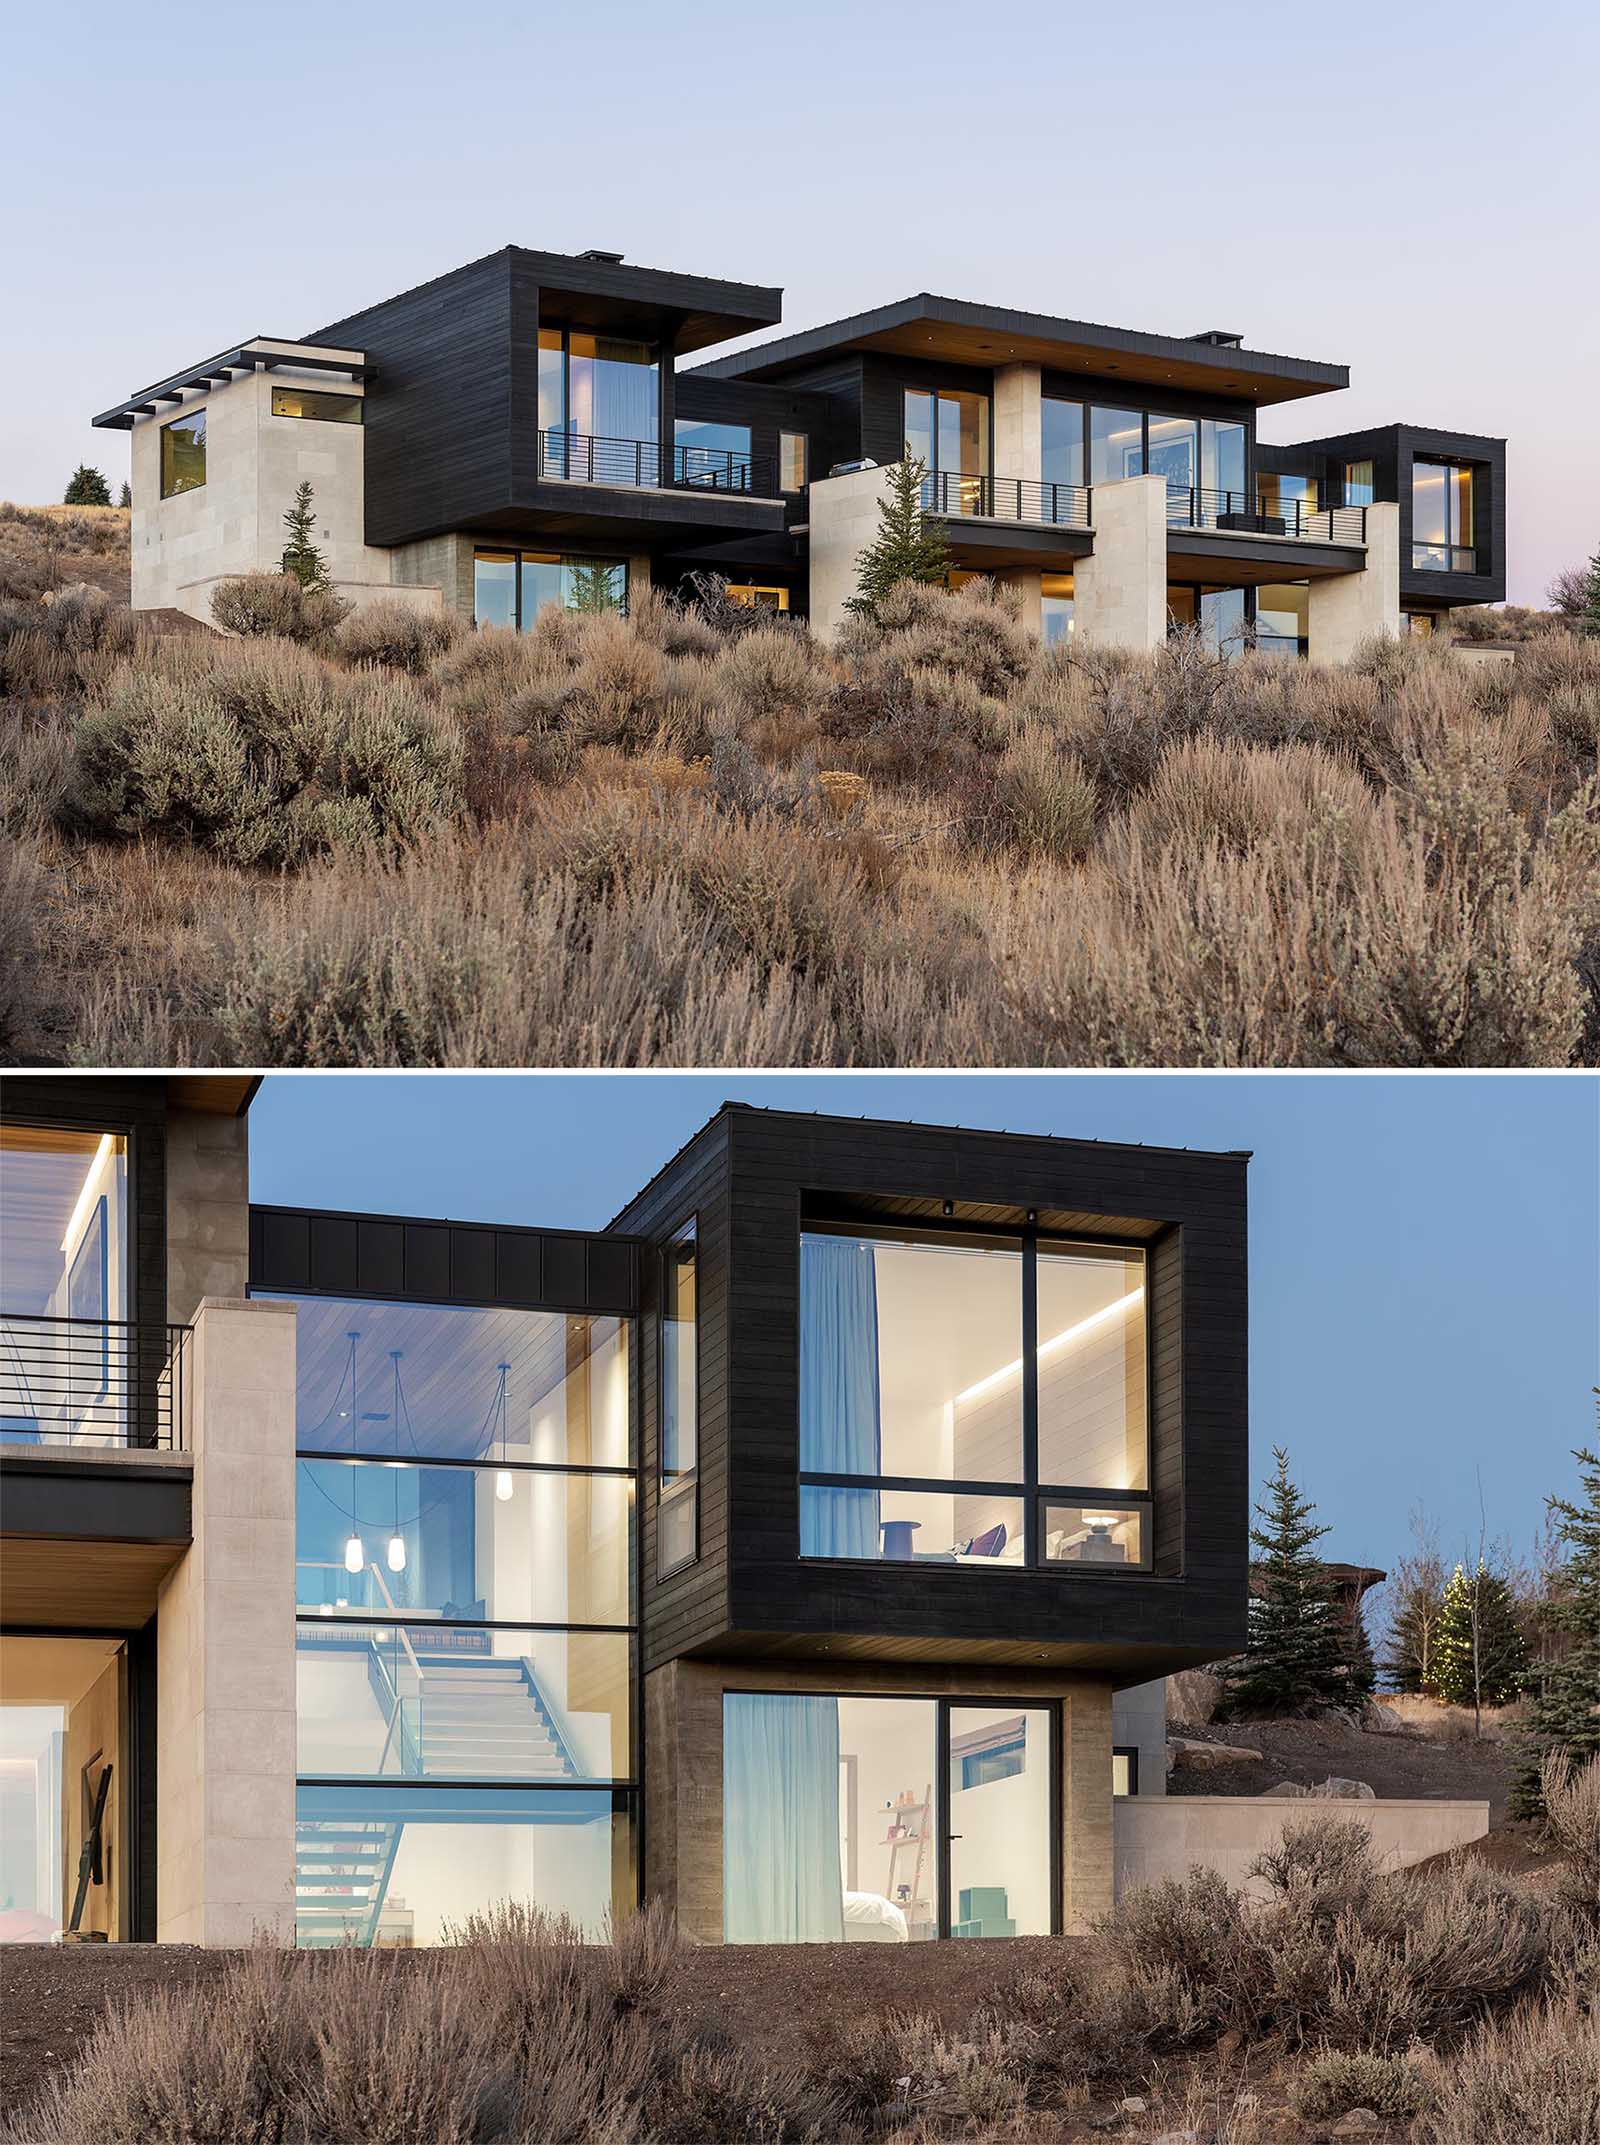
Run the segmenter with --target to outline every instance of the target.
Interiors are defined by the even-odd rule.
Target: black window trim
[[[703,1367],[700,1343],[700,1242],[699,1213],[697,1208],[684,1216],[662,1241],[659,1250],[659,1283],[661,1298],[656,1337],[657,1405],[655,1584],[661,1584],[700,1563],[702,1551],[699,1490],[700,1468],[700,1432],[703,1409]],[[663,1437],[666,1383],[664,1336],[668,1271],[672,1246],[691,1239],[695,1247],[695,1466],[668,1476],[665,1466]],[[667,1505],[681,1502],[689,1498],[694,1522],[692,1552],[665,1566],[660,1554],[660,1514]]]
[[[163,421],[158,428],[158,488],[160,501],[183,496],[194,490],[206,488],[210,466],[207,457],[206,472],[197,483],[186,484],[170,490],[167,486],[165,465],[166,451],[165,443],[167,434],[179,425],[191,424],[196,416],[202,418],[204,434],[200,449],[205,455],[208,445],[209,426],[204,421],[210,408],[208,399]]]

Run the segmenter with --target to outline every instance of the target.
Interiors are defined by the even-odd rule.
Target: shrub
[[[227,632],[245,638],[278,637],[306,644],[326,644],[349,614],[350,606],[330,591],[308,589],[292,574],[252,573],[219,583],[212,595],[211,608],[214,621]]]
[[[1549,1842],[1563,1860],[1560,1890],[1565,1899],[1600,1926],[1600,1757],[1575,1768],[1567,1752],[1553,1750],[1544,1757],[1540,1770],[1541,1793]]]
[[[996,809],[1005,835],[1027,855],[1068,863],[1081,859],[1093,844],[1099,799],[1094,784],[1079,762],[1060,751],[1042,725],[1028,724],[1008,744],[998,766],[995,788]]]
[[[396,599],[373,601],[354,610],[338,627],[335,636],[337,652],[351,662],[384,665],[420,677],[461,639],[468,629],[456,614],[445,610],[425,611]]]
[[[763,2064],[738,2049],[691,2048],[667,2066],[654,2085],[647,2104],[645,2134],[653,2145],[842,2145],[838,2111],[802,2066],[783,2063]]]
[[[32,847],[13,839],[0,846],[0,1061],[14,1063],[27,1044],[39,1009],[36,972],[37,936],[44,886],[37,856]]]
[[[1315,2058],[1295,2079],[1291,2096],[1294,2111],[1307,2120],[1336,2118],[1360,2106],[1388,2119],[1404,2120],[1420,2113],[1431,2097],[1426,2079],[1416,2065],[1402,2058],[1357,2052],[1327,2051]]]
[[[149,648],[131,612],[92,588],[65,590],[52,603],[0,605],[0,694],[8,698],[53,701],[79,697],[104,681],[121,661],[148,657]]]
[[[1600,2133],[1600,2010],[1576,2002],[1531,2009],[1509,2020],[1490,2023],[1439,2069],[1435,2104],[1423,2114],[1417,2133],[1422,2145],[1590,2145]]]
[[[340,847],[393,849],[459,814],[464,756],[460,738],[405,681],[374,675],[343,676],[306,651],[268,646],[173,650],[160,665],[124,666],[80,722],[63,810],[70,822],[108,835],[158,835],[205,846],[238,863],[293,864]]]

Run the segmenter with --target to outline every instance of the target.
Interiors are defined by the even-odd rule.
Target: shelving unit
[[[931,1783],[927,1785],[922,1800],[897,1800],[886,1812],[888,1823],[884,1841],[889,1853],[884,1895],[904,1913],[913,1939],[933,1934],[935,1922],[934,1910],[924,1895],[923,1885],[932,1840],[929,1833],[933,1815]]]

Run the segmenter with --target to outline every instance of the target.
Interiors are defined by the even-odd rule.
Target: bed
[[[907,1942],[911,1934],[905,1913],[889,1900],[877,1894],[846,1890],[843,1894],[844,1940],[849,1941],[874,1942]]]

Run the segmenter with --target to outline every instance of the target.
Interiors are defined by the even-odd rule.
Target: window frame
[[[282,383],[275,383],[270,390],[269,415],[288,421],[309,421],[338,423],[360,427],[364,425],[364,397],[355,394],[315,389],[301,389]],[[347,407],[354,414],[330,415],[325,408],[309,407],[297,410],[281,410],[278,406],[279,398],[290,395],[309,405],[341,404]]]
[[[532,620],[525,620],[523,613],[524,565],[529,562],[549,564],[553,561],[563,568],[580,565],[621,568],[623,573],[623,599],[619,610],[606,614],[625,618],[630,615],[631,573],[629,557],[562,551],[550,552],[534,546],[475,544],[473,550],[474,578],[474,631],[487,622],[478,620],[476,608],[477,568],[480,560],[495,563],[511,562],[513,569],[513,620],[509,629],[521,633],[531,630]],[[560,608],[569,615],[583,615],[564,603]]]
[[[698,1493],[700,1465],[700,1427],[703,1410],[703,1367],[700,1343],[700,1308],[699,1213],[695,1209],[663,1241],[659,1250],[660,1307],[656,1324],[657,1394],[655,1580],[657,1586],[697,1564],[701,1559],[700,1504]],[[669,1474],[665,1464],[665,1408],[667,1384],[665,1337],[667,1297],[672,1246],[692,1241],[695,1251],[694,1465]],[[669,1504],[678,1505],[688,1499],[693,1520],[691,1552],[667,1565],[661,1561],[661,1514]]]
[[[1408,512],[1410,519],[1410,571],[1472,575],[1478,573],[1478,465],[1463,458],[1429,453],[1412,455],[1408,483]],[[1444,479],[1444,538],[1440,543],[1418,538],[1416,534],[1416,480],[1419,469],[1438,471]],[[1459,525],[1460,480],[1464,475],[1472,536],[1469,542],[1457,542],[1451,533],[1452,515]]]
[[[209,472],[208,449],[208,414],[209,402],[197,405],[189,412],[181,412],[162,422],[159,428],[158,453],[159,498],[162,502],[206,487]],[[173,483],[169,481],[168,450],[168,437],[178,426],[192,426],[197,418],[200,426],[200,451],[206,472],[194,483]]]
[[[808,489],[810,433],[780,428],[778,435],[778,489],[784,496],[796,496]],[[799,482],[793,485],[786,484],[788,449],[798,447]]]
[[[799,1462],[798,1391],[796,1422],[796,1491],[807,1487],[984,1496],[1020,1501],[1023,1509],[1024,1551],[1020,1566],[995,1568],[1013,1579],[1026,1573],[1081,1578],[1149,1576],[1154,1568],[1154,1491],[1068,1485],[1042,1479],[1039,1472],[1038,1317],[1037,1263],[1041,1247],[1047,1252],[1087,1250],[1110,1259],[1138,1256],[1143,1272],[1144,1471],[1147,1485],[1153,1480],[1154,1319],[1151,1313],[1149,1246],[1144,1240],[1082,1234],[1061,1236],[1030,1223],[1017,1230],[920,1219],[911,1228],[870,1217],[802,1209],[798,1235],[825,1234],[898,1243],[957,1241],[976,1248],[1017,1249],[1021,1255],[1021,1477],[1016,1483],[974,1478],[939,1478],[884,1474],[865,1476],[804,1468]],[[1118,1565],[1047,1559],[1043,1553],[1043,1514],[1050,1503],[1138,1507],[1141,1513],[1142,1561]],[[893,1558],[830,1557],[801,1551],[800,1499],[797,1493],[795,1554],[803,1565],[835,1565],[867,1570],[954,1570],[966,1576],[971,1566],[905,1563]],[[796,1333],[800,1320],[799,1283],[796,1279]]]
[[[1114,1745],[1112,1749],[1112,1800],[1129,1799],[1138,1795],[1139,1749],[1137,1745]],[[1124,1791],[1116,1788],[1116,1762],[1119,1758],[1125,1761],[1127,1766],[1128,1786]]]

